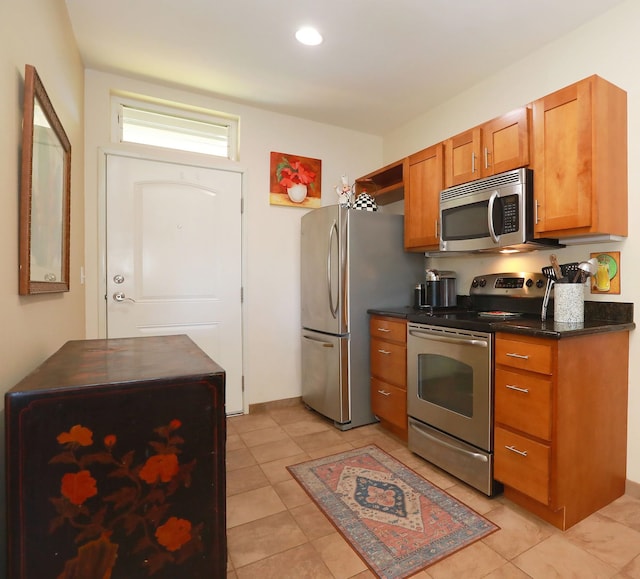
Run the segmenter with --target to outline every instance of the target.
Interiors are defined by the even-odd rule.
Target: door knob
[[[114,301],[119,302],[123,302],[127,301],[130,302],[135,303],[135,300],[126,296],[123,292],[117,292],[113,294],[113,297]]]

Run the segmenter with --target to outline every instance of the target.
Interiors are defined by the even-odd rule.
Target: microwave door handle
[[[493,222],[493,210],[496,199],[499,198],[499,193],[496,189],[491,195],[488,202],[488,227],[489,233],[494,243],[499,244],[499,236],[496,235]]]

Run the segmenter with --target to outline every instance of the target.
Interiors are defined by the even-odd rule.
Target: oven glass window
[[[419,354],[418,359],[418,398],[469,418],[473,417],[473,371],[472,367],[462,362],[449,357],[435,354]]]

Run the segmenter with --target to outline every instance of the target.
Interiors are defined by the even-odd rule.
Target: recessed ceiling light
[[[302,27],[296,32],[295,36],[297,40],[303,44],[313,46],[318,45],[323,42],[323,38],[320,34],[315,28],[309,27]]]

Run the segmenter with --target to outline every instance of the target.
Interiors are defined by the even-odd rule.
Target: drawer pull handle
[[[378,352],[385,355],[390,355],[391,353],[392,352],[381,349],[378,349]]]
[[[505,447],[506,449],[524,457],[526,457],[528,453],[526,452],[528,451],[523,451],[519,450],[513,446],[509,446],[505,445]]]
[[[509,352],[505,354],[507,355],[505,356],[519,359],[528,360],[529,358],[529,356],[516,353],[511,353]]]
[[[381,327],[377,328],[377,331],[387,333],[391,331],[390,329],[384,328],[379,328]]]
[[[383,390],[378,390],[378,393],[384,396],[390,396],[391,394],[391,392],[387,392]]]
[[[504,386],[508,389],[510,389],[519,392],[528,394],[529,393],[529,389],[525,388],[521,388],[517,386],[508,384],[507,384]]]

